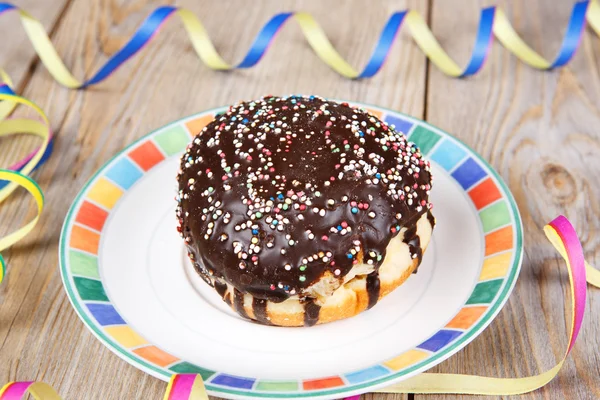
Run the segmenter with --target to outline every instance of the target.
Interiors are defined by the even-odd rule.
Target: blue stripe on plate
[[[457,180],[462,187],[466,190],[470,188],[474,184],[480,180],[487,175],[485,171],[482,168],[473,158],[469,157],[466,161],[457,168],[452,174],[455,180]]]
[[[385,122],[389,125],[394,125],[396,130],[396,131],[401,132],[407,135],[411,128],[412,128],[413,124],[411,121],[392,115],[386,115],[384,119],[385,119]]]
[[[117,184],[121,187],[126,190],[130,188],[143,174],[138,167],[134,165],[132,161],[125,157],[123,157],[116,162],[107,172],[106,175],[109,179]]]
[[[112,305],[108,304],[86,303],[86,305],[93,316],[99,324],[103,326],[108,325],[122,325],[127,324],[118,313]]]
[[[226,374],[219,374],[209,383],[215,384],[237,388],[248,389],[252,389],[255,379],[246,378],[228,375]]]
[[[453,330],[440,330],[430,338],[421,344],[416,347],[433,352],[437,352],[438,351],[460,336],[464,332]]]
[[[381,365],[378,365],[373,367],[362,370],[345,375],[345,377],[351,384],[355,384],[363,382],[372,380],[379,377],[384,376],[389,374],[389,370]]]
[[[443,167],[446,171],[450,171],[459,162],[465,157],[466,153],[463,149],[454,142],[450,140],[444,139],[437,147],[433,153],[428,157]]]

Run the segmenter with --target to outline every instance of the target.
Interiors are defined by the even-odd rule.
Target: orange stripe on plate
[[[468,329],[470,327],[478,320],[488,307],[482,306],[478,306],[476,307],[464,307],[445,327],[449,328]]]
[[[383,112],[378,110],[367,108],[365,108],[369,113],[375,116],[380,119],[382,119],[383,113]]]
[[[491,178],[488,178],[469,191],[469,195],[478,210],[484,207],[501,198],[501,194],[497,186]]]
[[[511,249],[513,244],[513,231],[512,226],[506,226],[485,236],[485,256],[491,255],[499,252]]]
[[[170,354],[165,352],[154,346],[148,346],[133,350],[133,352],[148,361],[154,364],[159,366],[164,367],[175,362],[179,360],[178,358]]]
[[[76,222],[94,229],[98,231],[101,231],[108,215],[108,212],[93,204],[87,201],[84,201],[81,206],[77,214],[76,218]]]
[[[383,363],[392,370],[400,370],[406,367],[414,364],[426,358],[429,354],[427,352],[415,349],[407,351],[399,356]]]
[[[205,126],[213,120],[214,120],[214,116],[212,115],[206,115],[199,118],[189,121],[185,123],[186,127],[192,136],[196,136]]]
[[[85,251],[93,254],[97,254],[99,245],[100,235],[97,233],[82,227],[75,225],[72,226],[70,241],[70,247]]]
[[[506,252],[501,254],[490,257],[485,259],[479,279],[479,281],[503,277],[506,275],[508,270],[510,266],[510,262],[512,258],[512,252]]]
[[[165,159],[163,154],[151,140],[147,140],[146,142],[141,145],[137,147],[128,154],[131,159],[141,168],[145,171],[147,171],[160,162]]]
[[[343,386],[344,384],[343,380],[339,377],[332,377],[328,378],[314,380],[308,380],[303,382],[303,386],[304,390],[314,390],[334,387]]]

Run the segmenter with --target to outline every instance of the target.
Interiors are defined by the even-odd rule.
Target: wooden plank
[[[27,37],[16,12],[13,11],[0,17],[2,21],[0,25],[0,65],[11,77],[17,88],[21,87],[29,77],[31,65],[39,60]],[[41,2],[33,0],[21,0],[21,1],[13,3],[22,9],[27,11],[33,16],[40,21],[50,35],[54,32],[63,14],[72,0],[60,0],[49,2]]]
[[[15,11],[11,11],[0,15],[0,67],[6,71],[13,82],[13,88],[18,94],[25,87],[31,76],[34,66],[40,61],[37,56],[25,33],[20,20]],[[51,38],[72,0],[59,0],[48,2],[41,2],[34,0],[23,0],[14,4],[27,11],[42,23]],[[10,138],[0,138],[0,147],[2,151],[0,155],[0,166],[7,166],[22,158],[32,150],[40,142],[33,138],[22,140],[14,140]]]
[[[445,77],[432,65],[429,70],[426,116],[428,121],[454,134],[483,155],[501,174],[514,194],[524,221],[525,251],[523,267],[514,291],[507,304],[493,323],[471,344],[432,371],[437,372],[474,374],[498,377],[522,377],[543,372],[552,367],[562,358],[567,344],[569,308],[564,305],[569,299],[568,278],[563,264],[545,238],[541,227],[559,214],[567,216],[578,230],[589,262],[598,266],[600,245],[599,226],[600,202],[600,135],[597,128],[600,122],[600,99],[598,69],[599,39],[587,31],[579,52],[569,67],[551,72],[539,72],[523,64],[498,44],[494,45],[490,59],[482,72],[474,78],[455,80]],[[585,320],[577,343],[559,376],[543,389],[523,396],[500,397],[504,399],[590,399],[600,397],[597,353],[599,332],[596,318],[600,312],[596,289],[590,288]],[[542,1],[512,2],[500,2],[526,42],[551,58],[559,48],[573,2],[552,2]],[[458,60],[467,61],[473,41],[481,8],[498,2],[461,0],[453,2],[435,1],[432,8],[432,22],[435,34],[448,52]],[[472,399],[471,396],[417,396],[418,400]]]
[[[267,94],[310,93],[383,105],[420,117],[423,112],[426,68],[424,56],[402,36],[381,73],[375,78],[365,81],[351,81],[340,77],[317,59],[302,38],[299,29],[293,22],[286,26],[259,66],[252,70],[227,73],[210,71],[199,62],[175,17],[161,31],[152,44],[101,86],[85,91],[69,91],[57,85],[43,68],[38,67],[24,93],[45,109],[58,135],[55,154],[36,176],[47,194],[47,206],[37,231],[5,254],[9,263],[8,276],[0,291],[0,382],[15,380],[43,380],[55,386],[66,399],[160,398],[166,384],[135,369],[111,353],[84,328],[66,298],[57,268],[57,246],[61,225],[70,203],[87,179],[106,161],[129,142],[173,120],[201,110]],[[275,13],[290,10],[307,10],[317,17],[337,48],[356,66],[366,62],[381,28],[392,11],[411,7],[427,13],[426,7],[419,1],[397,1],[372,4],[368,8],[359,0],[320,3],[306,0],[298,2],[269,0],[241,9],[239,3],[186,0],[178,3],[191,9],[201,17],[222,53],[228,60],[240,60],[259,28]],[[85,0],[74,0],[53,40],[59,52],[78,77],[88,76],[119,47],[143,19],[160,1],[102,1],[91,5]],[[0,234],[21,224],[33,215],[33,208],[16,197],[0,208]],[[406,396],[376,396],[380,398],[402,399]]]

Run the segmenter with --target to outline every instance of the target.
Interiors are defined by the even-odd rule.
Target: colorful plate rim
[[[170,355],[147,342],[122,319],[104,292],[93,247],[99,242],[103,224],[120,196],[155,165],[178,154],[192,138],[190,124],[197,133],[200,127],[228,107],[219,107],[203,111],[172,122],[147,134],[128,145],[99,168],[79,192],[69,210],[61,231],[59,250],[60,272],[67,294],[78,315],[91,332],[114,353],[129,363],[158,378],[166,380],[174,373],[201,373],[208,391],[216,395],[240,398],[294,398],[344,396],[370,391],[417,374],[443,361],[467,345],[491,323],[506,302],[516,282],[521,266],[523,254],[522,220],[512,194],[498,173],[476,152],[454,136],[426,122],[402,113],[378,106],[358,102],[346,101],[351,104],[364,108],[406,133],[410,140],[416,143],[425,155],[446,170],[464,189],[479,214],[479,222],[485,237],[486,248],[481,275],[469,299],[464,306],[445,327],[413,349],[375,365],[354,372],[310,380],[271,381],[230,375],[198,367]],[[174,127],[183,127],[173,143],[156,140],[161,135],[168,135]],[[79,259],[77,274],[68,268],[73,252]],[[147,146],[152,164],[146,163],[139,153],[142,146]],[[82,297],[82,292],[92,293],[92,299]],[[156,364],[168,361],[170,357],[175,360],[165,365]],[[77,227],[77,234],[73,235],[73,227]],[[493,244],[504,245],[494,249]],[[183,141],[182,130],[187,135]]]

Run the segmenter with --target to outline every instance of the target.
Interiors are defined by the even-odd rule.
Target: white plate
[[[435,181],[431,196],[437,221],[432,240],[417,274],[370,310],[349,319],[310,328],[282,328],[249,323],[230,310],[213,289],[207,286],[194,272],[176,230],[175,200],[178,157],[194,133],[225,108],[207,111],[173,123],[146,136],[125,149],[98,171],[76,198],[62,229],[60,258],[63,281],[75,309],[92,332],[115,353],[133,365],[164,380],[174,373],[201,372],[209,392],[227,398],[336,398],[368,391],[409,377],[435,365],[461,349],[489,324],[507,299],[518,275],[522,256],[521,221],[511,195],[492,168],[473,151],[449,135],[421,121],[387,110],[365,105],[369,110],[408,134],[432,162]]]

